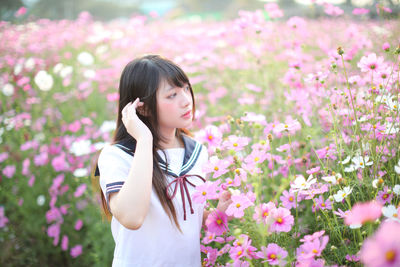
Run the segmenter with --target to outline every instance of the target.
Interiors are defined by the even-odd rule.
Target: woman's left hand
[[[233,201],[231,199],[231,193],[229,191],[225,191],[220,195],[219,200],[217,207],[218,210],[223,212],[225,213],[228,207]],[[228,220],[230,220],[234,217],[230,216],[229,215]]]

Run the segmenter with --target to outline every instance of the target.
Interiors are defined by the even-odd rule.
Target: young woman
[[[155,55],[148,55],[134,60],[125,67],[120,78],[117,126],[113,143],[104,147],[99,155],[96,172],[100,177],[100,186],[102,191],[103,209],[111,218],[111,231],[116,244],[114,253],[113,266],[201,266],[200,247],[200,232],[208,213],[204,208],[204,204],[192,203],[191,196],[196,186],[205,182],[202,166],[208,161],[207,148],[192,139],[186,129],[194,119],[195,104],[193,91],[188,78],[181,68],[169,60]],[[224,211],[231,202],[229,192],[219,198],[218,209]]]

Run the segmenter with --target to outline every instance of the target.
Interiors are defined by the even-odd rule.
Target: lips
[[[181,116],[183,117],[187,117],[191,114],[192,110],[190,110],[188,111]]]

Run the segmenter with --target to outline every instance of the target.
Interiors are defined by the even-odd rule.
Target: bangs
[[[176,87],[182,87],[186,84],[190,84],[188,78],[184,72],[177,66],[176,65],[169,62],[164,61],[160,66],[160,79],[165,81],[170,85]]]

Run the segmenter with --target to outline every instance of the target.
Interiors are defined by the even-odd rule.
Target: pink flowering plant
[[[196,96],[196,118],[192,130],[196,139],[207,146],[210,161],[203,167],[208,181],[197,187],[191,199],[199,203],[206,203],[207,217],[201,233],[201,253],[203,266],[361,266],[398,266],[400,257],[399,230],[400,172],[399,37],[400,23],[392,19],[384,22],[364,21],[368,9],[355,9],[352,13],[360,19],[350,20],[340,7],[320,2],[312,5],[328,17],[317,21],[295,16],[287,17],[277,3],[270,3],[255,11],[240,11],[235,19],[217,22],[191,21],[180,23],[163,18],[134,15],[126,21],[98,22],[85,11],[75,20],[54,21],[43,19],[22,22],[28,13],[22,8],[16,14],[21,24],[0,21],[0,70],[1,107],[0,122],[0,241],[3,246],[0,257],[9,266],[46,264],[50,266],[111,266],[114,244],[108,222],[102,219],[99,209],[100,192],[93,189],[90,178],[93,164],[100,149],[112,139],[118,96],[117,89],[121,68],[137,55],[151,52],[175,60],[188,74]],[[390,12],[381,4],[375,8],[382,14]]]

